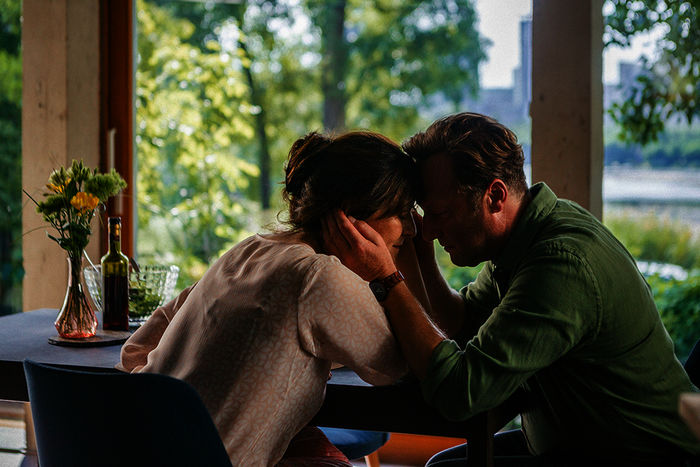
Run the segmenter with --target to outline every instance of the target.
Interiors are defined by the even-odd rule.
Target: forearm
[[[410,291],[429,315],[431,314],[431,306],[426,289],[418,261],[417,256],[413,242],[406,242],[399,252],[396,262],[396,265],[403,275]]]
[[[464,301],[460,294],[456,290],[452,289],[442,275],[434,255],[424,255],[418,257],[422,278],[430,303],[430,309],[427,310],[434,321],[449,337],[453,337],[458,334],[464,325],[466,312]]]
[[[432,353],[436,346],[447,337],[437,326],[423,309],[404,282],[402,282],[391,290],[386,300],[382,304],[387,312],[391,326],[399,342],[405,358],[414,374],[421,380],[425,377]]]
[[[196,284],[196,283],[181,292],[177,297],[166,304],[156,309],[146,323],[145,323],[130,336],[126,343],[122,347],[120,354],[120,361],[117,365],[116,368],[122,371],[132,372],[140,370],[147,362],[148,355],[158,344],[169,324]]]

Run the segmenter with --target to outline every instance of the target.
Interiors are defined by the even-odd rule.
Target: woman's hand
[[[365,222],[346,216],[344,212],[338,210],[324,218],[322,225],[322,239],[326,252],[337,256],[343,264],[365,280],[369,281],[386,277],[396,271],[396,266],[388,249],[381,236]]]

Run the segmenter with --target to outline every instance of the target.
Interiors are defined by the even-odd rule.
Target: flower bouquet
[[[82,257],[91,235],[91,222],[97,209],[104,206],[105,202],[126,187],[126,183],[114,169],[108,173],[102,174],[88,168],[80,161],[74,160],[69,168],[60,167],[52,172],[46,186],[49,191],[43,194],[44,199],[38,202],[25,192],[37,206],[37,212],[56,230],[56,236],[47,232],[47,236],[67,252],[69,268],[69,277],[66,295],[55,324],[59,336],[65,338],[85,338],[95,336],[97,327],[97,320],[94,312],[88,303],[80,281]]]

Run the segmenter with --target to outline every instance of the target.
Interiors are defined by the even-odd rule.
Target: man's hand
[[[346,216],[344,212],[338,210],[325,218],[322,223],[322,239],[326,252],[337,256],[343,264],[357,274],[366,281],[383,278],[396,271],[396,266],[382,237],[365,222]]]
[[[442,275],[436,259],[434,248],[434,241],[423,238],[423,218],[413,210],[412,214],[417,230],[417,234],[413,239],[413,244],[421,275],[429,301],[430,306],[423,306],[434,321],[450,336],[455,336],[463,328],[465,317],[465,306],[462,297],[452,289]]]
[[[423,236],[423,218],[416,210],[412,210],[411,213],[416,229],[416,234],[413,240],[414,247],[419,260],[422,263],[431,262],[435,260],[434,244],[433,240],[425,240]]]

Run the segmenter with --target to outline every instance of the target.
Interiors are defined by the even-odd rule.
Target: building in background
[[[485,87],[481,88],[477,97],[473,99],[465,90],[465,95],[457,110],[441,95],[432,96],[428,112],[432,118],[458,111],[471,111],[491,116],[507,126],[518,127],[529,122],[529,108],[532,97],[532,19],[528,17],[523,17],[520,22],[519,40],[520,52],[520,63],[513,71],[513,87]],[[623,101],[630,87],[635,85],[637,76],[642,72],[641,66],[636,62],[626,62],[622,61],[618,63],[619,73],[619,82],[604,85],[604,94],[605,124],[611,124],[612,120],[607,111],[613,103]]]

